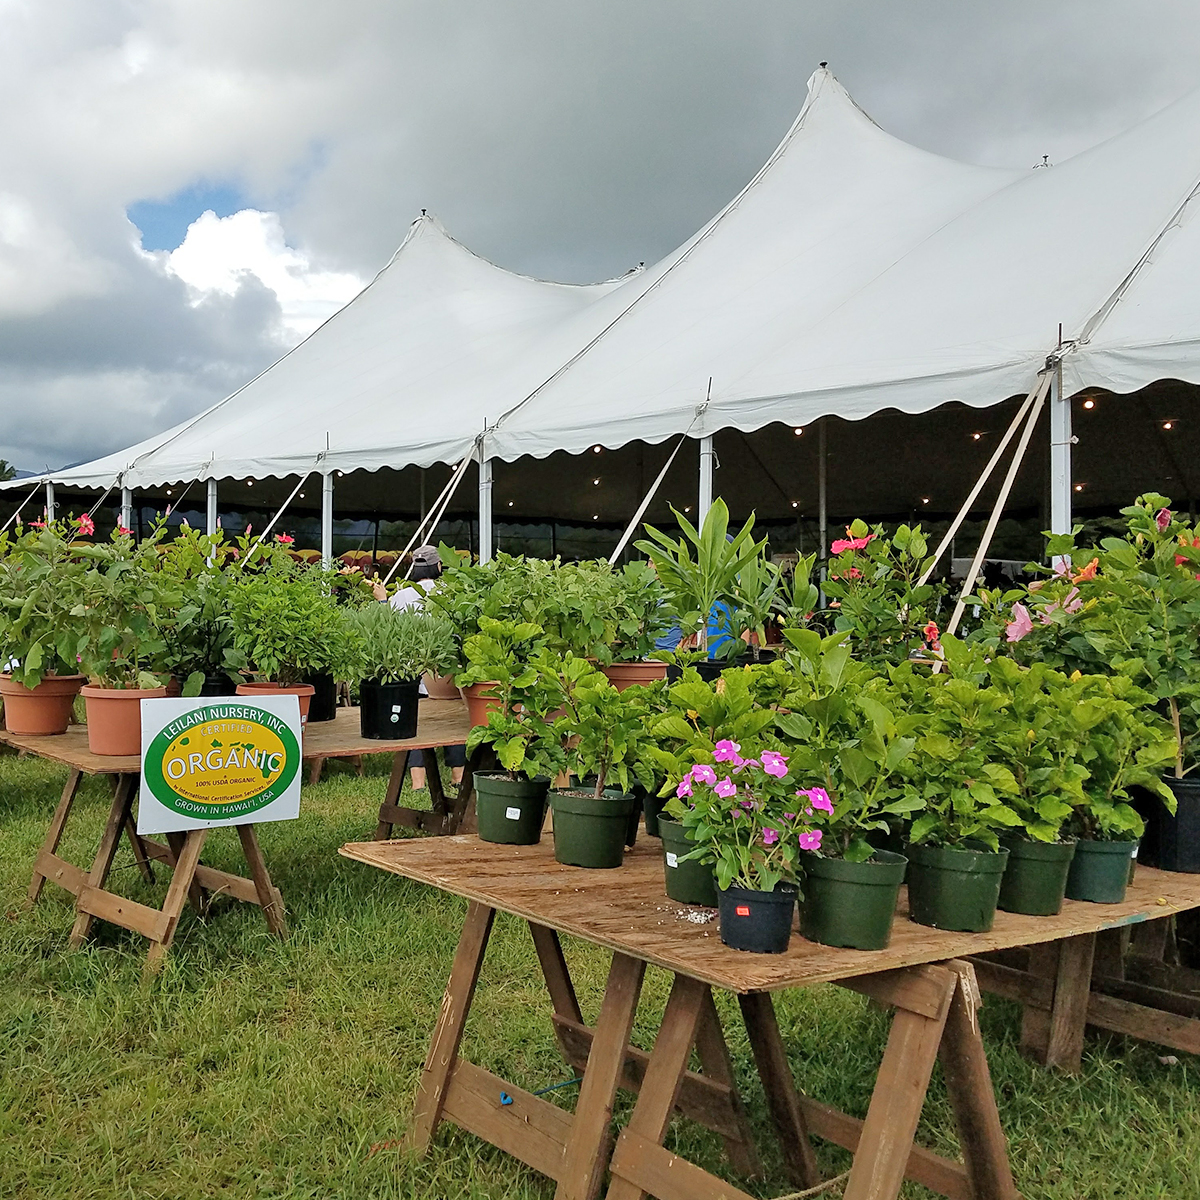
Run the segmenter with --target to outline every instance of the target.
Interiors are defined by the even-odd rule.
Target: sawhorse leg
[[[407,771],[409,755],[408,751],[398,751],[393,757],[393,764],[383,803],[381,804],[378,822],[373,840],[386,840],[391,837],[393,829],[392,817],[403,789],[404,778]]]
[[[107,823],[91,869],[77,896],[82,896],[86,890],[103,889],[112,865],[120,839],[130,816],[138,781],[137,774],[126,774],[120,776],[113,798]],[[91,930],[93,915],[79,910],[68,942],[73,948],[83,944]]]
[[[37,857],[27,895],[26,908],[32,908],[39,898],[44,884],[48,878],[76,894],[85,878],[82,870],[60,858],[56,852],[82,779],[82,771],[73,768],[68,776],[60,799]]]

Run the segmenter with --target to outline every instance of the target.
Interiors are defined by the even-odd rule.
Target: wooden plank
[[[1150,1008],[1111,996],[1092,993],[1087,1000],[1086,1019],[1088,1024],[1193,1054],[1200,1054],[1200,1021]]]
[[[282,940],[286,938],[287,932],[282,897],[279,891],[273,884],[258,842],[254,825],[248,824],[236,826],[244,856],[250,869],[256,896],[256,903],[262,908],[268,929]]]
[[[153,972],[160,967],[171,945],[178,923],[193,887],[196,868],[208,833],[207,829],[191,829],[186,835],[176,855],[176,863],[163,905],[162,913],[167,923],[162,937],[151,942],[146,961],[146,972]]]
[[[438,835],[444,832],[446,819],[443,815],[434,812],[384,804],[380,806],[379,819],[379,826],[400,825],[427,833]]]
[[[897,1009],[845,1191],[843,1200],[897,1200],[904,1176],[946,1018],[945,1012],[940,1019],[921,1016],[905,1009]],[[947,970],[947,1007],[958,977]]]
[[[575,1118],[554,1200],[593,1200],[599,1189],[605,1160],[614,1100],[646,967],[642,961],[615,953],[610,969],[603,1002],[576,1109]]]
[[[1096,934],[1083,934],[1061,942],[1046,1055],[1046,1065],[1074,1073],[1080,1071]]]
[[[103,887],[111,868],[126,820],[131,810],[138,776],[133,774],[122,774],[112,799],[108,819],[87,880],[87,886],[99,889]],[[88,912],[78,910],[69,940],[69,945],[76,948],[83,944],[90,932],[93,918]]]
[[[1131,936],[1130,926],[1114,929],[1106,929],[1097,932],[1093,959],[1092,972],[1112,978],[1124,978],[1124,960],[1130,944]]]
[[[396,810],[399,798],[402,792],[404,779],[408,768],[409,753],[406,749],[394,753],[389,779],[381,806],[374,840],[385,840],[391,837],[394,821],[385,816],[385,812]],[[414,811],[406,808],[404,812]]]
[[[463,1032],[495,915],[495,910],[473,902],[469,907],[437,1023],[423,1070],[414,1111],[411,1146],[421,1156],[427,1151],[442,1114],[448,1082],[456,1061]]]
[[[973,956],[969,961],[974,967],[980,988],[984,991],[1027,1005],[1032,1005],[1048,1013],[1053,999],[1053,984],[1051,980],[1020,970]]]
[[[206,914],[209,903],[209,898],[206,891],[197,880],[193,868],[191,881],[188,887],[188,901],[197,915],[202,917]],[[183,832],[170,832],[166,834],[171,856],[171,863],[173,870],[178,869],[179,861],[186,844],[187,834]]]
[[[1049,1046],[1051,1018],[1055,981],[1057,977],[1061,944],[1058,940],[1050,943],[1032,947],[1029,951],[1027,973],[1034,979],[1041,981],[1049,990],[1049,999],[1045,1006],[1038,1004],[1026,1004],[1022,1016],[1020,1051],[1036,1062],[1045,1065]]]
[[[695,1043],[706,997],[711,998],[706,984],[676,974],[639,1097],[627,1126],[628,1131],[656,1145],[661,1144],[673,1111],[692,1048]],[[614,1169],[606,1200],[642,1200],[645,1191],[636,1183]]]
[[[553,1007],[554,1014],[582,1026],[583,1018],[557,933],[546,927],[530,921],[529,928]]]
[[[854,977],[837,981],[838,985],[865,995],[882,1004],[891,1005],[937,1021],[944,1017],[949,1000],[945,968],[938,966],[928,966],[889,971],[867,976]]]
[[[820,1177],[801,1102],[780,1033],[772,999],[768,993],[752,993],[737,997],[768,1105],[776,1130],[789,1178],[803,1188],[815,1186]]]
[[[144,880],[150,883],[154,883],[154,876],[142,840],[138,833],[131,813],[126,819],[125,826],[127,837],[138,869]]]
[[[1183,994],[1200,995],[1200,971],[1194,969],[1150,959],[1134,952],[1127,958],[1126,973],[1128,978],[1154,987]]]
[[[77,897],[77,910],[138,933],[152,940],[159,941],[165,938],[170,924],[162,911],[84,883]]]
[[[663,1200],[755,1200],[749,1194],[719,1179],[647,1138],[628,1128],[622,1131],[612,1158],[611,1170],[614,1176],[627,1181],[638,1190]],[[611,1186],[607,1196],[612,1197],[614,1193]]]
[[[464,702],[459,699],[441,700],[423,698],[419,701],[417,734],[411,739],[364,739],[361,734],[360,710],[356,707],[339,707],[333,720],[306,725],[303,751],[305,759],[320,758],[340,758],[465,744],[471,728]]]
[[[83,869],[50,852],[43,848],[39,852],[35,861],[33,882],[31,882],[27,908],[35,903],[44,882],[50,882],[77,896],[87,882],[88,875]]]
[[[912,1145],[904,1171],[905,1177],[953,1200],[974,1200],[965,1166],[917,1145]],[[859,1146],[864,1122],[837,1109],[803,1095],[800,1101],[810,1132],[854,1152]]]
[[[82,774],[77,767],[69,773],[37,858],[27,894],[26,908],[32,908],[39,898],[46,878],[50,878],[56,883],[65,878],[76,879],[72,872],[78,871],[80,876],[86,877],[82,871],[55,854],[80,785]],[[55,875],[42,868],[43,864],[55,868]],[[77,895],[79,886],[66,888]],[[69,872],[62,868],[70,867]]]
[[[722,1030],[719,1016],[710,990],[706,988],[695,1043],[704,1076],[725,1085],[730,1089],[733,1117],[737,1130],[737,1136],[726,1134],[724,1140],[726,1155],[733,1169],[740,1175],[752,1178],[761,1175],[762,1169],[750,1124],[737,1089],[732,1060]]]
[[[939,1052],[943,1073],[959,1136],[959,1142],[974,1200],[1019,1200],[1008,1159],[1007,1144],[1001,1123],[977,1017],[981,999],[973,970],[968,963],[952,964],[959,978],[947,1017]]]
[[[676,1105],[679,1114],[724,1137],[739,1137],[740,1129],[734,1110],[734,1093],[731,1086],[689,1070],[684,1075]],[[566,1059],[576,1070],[583,1071],[586,1067],[595,1031],[555,1014],[553,1021]],[[640,1090],[650,1058],[649,1053],[634,1046],[627,1046],[619,1087],[634,1094]]]
[[[459,1057],[451,1073],[443,1108],[445,1117],[554,1180],[561,1174],[564,1151],[572,1125],[572,1115],[549,1102],[511,1084]],[[501,1103],[502,1094],[508,1097],[510,1104]]]
[[[1147,921],[1136,929],[1133,936],[1131,949],[1134,954],[1161,962],[1165,960],[1174,934],[1174,917],[1168,917],[1157,920]]]
[[[443,817],[443,828],[447,823],[448,811],[446,795],[441,774],[441,763],[437,753],[437,748],[431,748],[425,755],[428,766],[426,773],[426,784],[430,794],[431,810]]]
[[[258,894],[253,880],[244,876],[235,875],[198,862],[195,873],[195,881],[210,893],[209,904],[221,896],[228,896],[243,902],[258,904]],[[152,839],[143,837],[142,842],[149,859],[162,862],[173,867],[175,858],[169,847]]]
[[[1200,1019],[1200,995],[1177,992],[1155,987],[1128,979],[1114,979],[1093,975],[1092,991],[1117,998],[1138,1005],[1190,1019]]]

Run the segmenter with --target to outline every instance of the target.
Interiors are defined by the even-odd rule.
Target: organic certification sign
[[[282,695],[252,698],[142,699],[142,770],[137,831],[142,834],[293,819],[299,816],[301,749],[301,724],[297,696]]]

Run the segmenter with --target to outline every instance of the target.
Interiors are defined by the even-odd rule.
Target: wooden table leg
[[[448,1085],[458,1054],[459,1047],[495,916],[495,909],[471,901],[456,953],[450,977],[421,1078],[415,1108],[410,1144],[419,1156],[427,1151],[442,1115]]]
[[[1034,976],[1052,981],[1053,987],[1051,1006],[1048,1010],[1027,1005],[1023,1016],[1021,1042],[1022,1053],[1045,1065],[1076,1074],[1080,1070],[1096,940],[1096,934],[1086,934],[1031,947],[1027,970]]]
[[[308,782],[309,786],[314,786],[320,782],[322,776],[325,759],[324,757],[314,757],[310,762]]]
[[[495,759],[494,751],[490,747],[481,744],[467,756],[462,779],[458,787],[454,804],[448,822],[447,831],[451,836],[460,832],[472,832],[475,828],[475,803],[474,776],[476,772],[488,769]]]
[[[194,869],[187,893],[188,899],[197,915],[203,917],[207,911],[209,900],[207,893],[195,879]],[[168,844],[172,857],[171,865],[174,871],[178,871],[181,857],[185,848],[187,834],[180,832],[172,832],[166,834]]]
[[[1007,1145],[1000,1119],[977,1017],[981,998],[973,969],[967,963],[952,962],[945,964],[959,973],[959,984],[952,999],[939,1053],[947,1090],[955,1117],[961,1152],[973,1192],[973,1200],[1019,1200],[1008,1159]]]
[[[621,1077],[645,970],[645,962],[614,952],[605,994],[579,1096],[554,1200],[592,1200],[598,1193],[607,1156],[606,1150],[616,1091]]]
[[[396,807],[403,788],[404,780],[408,765],[409,751],[398,751],[393,757],[392,769],[380,813],[374,840],[386,840],[392,836],[393,823],[385,818],[388,809]]]
[[[27,895],[26,908],[32,908],[39,898],[44,884],[50,872],[59,870],[63,860],[57,860],[56,851],[82,779],[82,771],[73,768],[68,776],[59,801],[36,860]],[[75,869],[72,864],[64,864]]]
[[[432,812],[442,817],[441,832],[445,832],[449,821],[447,799],[441,774],[441,765],[436,748],[431,748],[424,752],[427,762],[426,778],[429,791]]]
[[[196,869],[208,831],[202,828],[188,831],[176,856],[175,867],[162,910],[164,921],[161,938],[152,938],[146,964],[147,971],[152,972],[160,967],[172,942],[181,915],[193,886]]]
[[[103,835],[85,885],[92,888],[102,888],[109,874],[126,821],[131,813],[138,775],[122,774],[113,797],[109,815]],[[76,917],[69,941],[70,946],[77,947],[83,944],[91,930],[93,915],[80,911]]]
[[[582,1025],[583,1019],[557,933],[548,927],[529,922],[529,927],[555,1014]]]
[[[739,1003],[766,1098],[779,1139],[789,1178],[803,1188],[815,1186],[821,1179],[799,1097],[778,1026],[776,1014],[769,993],[753,992],[738,996]]]
[[[154,875],[151,865],[141,838],[137,833],[136,824],[131,813],[126,819],[125,826],[127,837],[140,873],[145,881],[150,883],[154,883]]]
[[[743,1176],[754,1177],[761,1175],[762,1168],[749,1121],[737,1088],[733,1065],[712,994],[709,989],[703,1002],[701,1017],[696,1036],[696,1050],[705,1076],[730,1087],[735,1121],[740,1133],[738,1137],[726,1135],[723,1139],[728,1159],[734,1170]]]
[[[236,826],[245,859],[250,869],[256,892],[268,929],[282,940],[286,938],[287,933],[282,896],[271,880],[267,866],[258,842],[255,828],[252,824]]]

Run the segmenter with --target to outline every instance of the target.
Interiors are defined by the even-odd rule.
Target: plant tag
[[[735,909],[736,915],[740,917],[750,917],[750,908],[746,905],[738,905]]]
[[[1138,858],[1138,854],[1139,846],[1134,844],[1131,854],[1131,858],[1135,860]]]
[[[399,719],[399,713],[393,712],[390,717],[390,723],[398,723]]]
[[[512,820],[519,820],[521,816],[521,809],[518,807],[510,807],[512,806],[506,808],[506,818]]]
[[[672,852],[665,852],[666,864],[668,868],[676,868],[678,865],[678,857],[676,853]]]
[[[393,705],[391,709],[393,714],[399,714],[402,710],[402,705]]]

